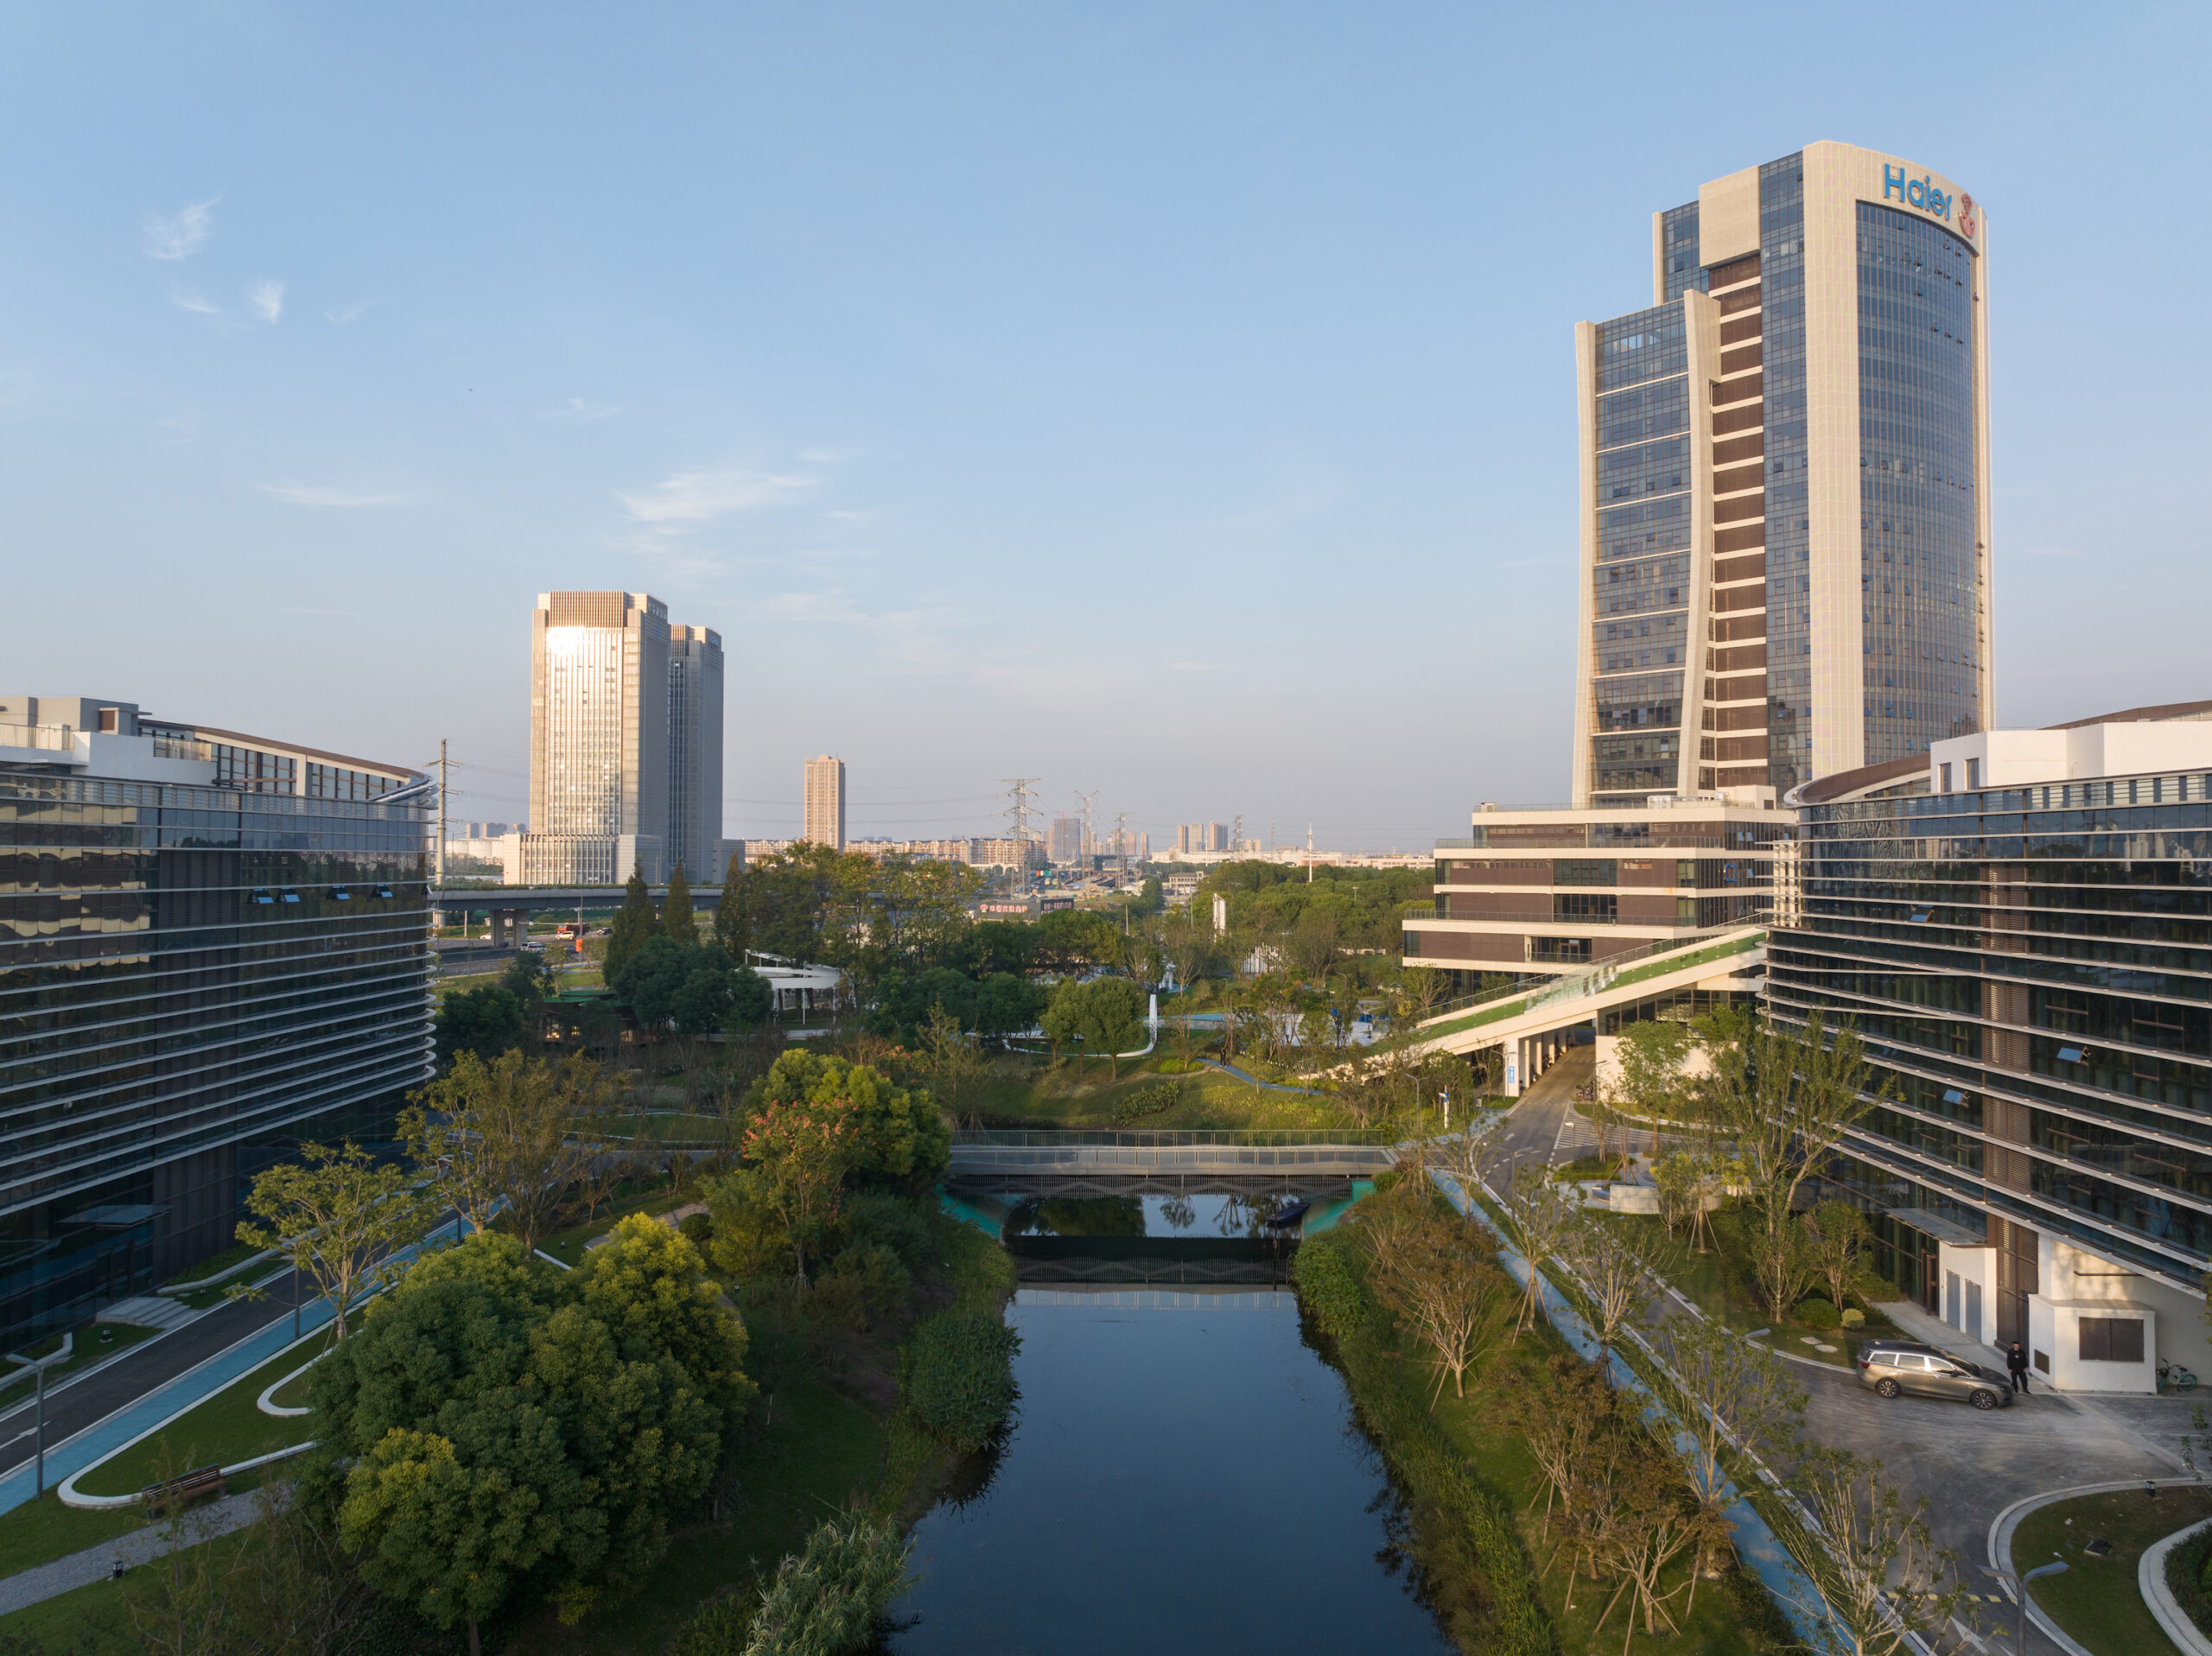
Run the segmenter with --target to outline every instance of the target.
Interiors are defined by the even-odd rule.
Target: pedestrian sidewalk
[[[132,1324],[168,1331],[195,1320],[204,1312],[188,1305],[178,1298],[150,1294],[117,1301],[98,1315],[94,1321]]]
[[[10,1614],[116,1574],[118,1564],[127,1569],[152,1561],[168,1553],[170,1534],[167,1524],[153,1524],[66,1557],[0,1579],[0,1615]],[[233,1532],[256,1520],[258,1515],[257,1492],[246,1492],[227,1497],[196,1510],[187,1517],[185,1545],[194,1545]]]
[[[2007,1371],[2005,1352],[1971,1338],[1910,1301],[1880,1302],[1876,1308],[1892,1321],[1909,1339],[1936,1347],[2003,1374]]]

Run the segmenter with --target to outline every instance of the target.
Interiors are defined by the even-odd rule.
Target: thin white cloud
[[[375,301],[361,301],[323,313],[327,320],[335,324],[348,324],[359,319]]]
[[[219,316],[223,314],[220,308],[194,291],[178,289],[172,292],[172,300],[179,308],[193,314],[212,316]]]
[[[349,616],[356,613],[353,611],[297,606],[283,606],[286,612],[304,615],[334,618]]]
[[[144,247],[149,257],[160,261],[175,261],[188,257],[207,241],[213,231],[212,209],[220,197],[186,206],[173,216],[150,216],[144,227]]]
[[[621,404],[593,403],[582,397],[570,397],[559,405],[545,411],[543,417],[549,420],[564,422],[589,422],[612,417],[621,411]]]
[[[651,491],[617,493],[635,520],[666,530],[678,526],[706,522],[722,516],[778,504],[816,484],[817,479],[731,468],[682,473],[671,476]]]
[[[407,497],[397,494],[372,494],[289,481],[260,483],[255,485],[261,492],[289,504],[315,507],[341,508],[367,508],[404,504]]]
[[[247,293],[247,304],[261,320],[271,325],[277,323],[282,312],[286,284],[281,280],[270,279],[259,282]]]

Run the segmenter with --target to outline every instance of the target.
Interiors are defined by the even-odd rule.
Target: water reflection
[[[1268,1235],[1267,1221],[1292,1200],[1274,1192],[1026,1197],[1016,1202],[1005,1221],[1004,1236],[1112,1237],[1227,1237],[1259,1240]]]
[[[917,1527],[914,1564],[923,1580],[897,1610],[914,1621],[890,1640],[895,1652],[1003,1653],[1331,1650],[1442,1653],[1451,1648],[1416,1595],[1402,1555],[1403,1515],[1371,1449],[1354,1426],[1340,1379],[1303,1341],[1294,1298],[1287,1291],[1077,1291],[1024,1287],[1008,1315],[1024,1341],[1016,1365],[1022,1408],[985,1482],[934,1508]],[[1179,1226],[1154,1205],[1185,1198],[1145,1198],[1144,1219],[1174,1235],[1245,1236],[1246,1215],[1225,1215],[1198,1196]]]

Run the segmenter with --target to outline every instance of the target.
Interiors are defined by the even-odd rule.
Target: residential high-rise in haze
[[[846,844],[845,765],[841,758],[825,754],[809,760],[805,765],[803,838],[811,842],[827,845],[842,851]]]
[[[719,882],[725,872],[722,839],[723,654],[719,634],[705,627],[678,625],[670,627],[668,690],[669,796],[665,859],[671,870],[680,864],[695,883]]]
[[[1847,144],[1826,142],[1701,186],[1694,200],[1653,215],[1652,308],[1577,329],[1582,478],[1582,586],[1572,796],[1577,808],[1640,805],[1649,795],[1746,789],[1783,791],[1816,777],[1923,752],[1931,742],[1986,728],[1992,716],[1985,222],[1971,195],[1918,164]]]

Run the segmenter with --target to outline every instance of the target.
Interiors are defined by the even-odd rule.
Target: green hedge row
[[[1457,1631],[1468,1648],[1497,1656],[1554,1656],[1558,1646],[1510,1502],[1476,1473],[1433,1421],[1417,1387],[1408,1389],[1389,1346],[1389,1319],[1365,1285],[1356,1240],[1335,1229],[1304,1241],[1294,1256],[1293,1278],[1307,1313],[1332,1342],[1368,1432],[1416,1509],[1426,1508],[1457,1528],[1450,1539],[1479,1581],[1484,1602],[1477,1624]]]

